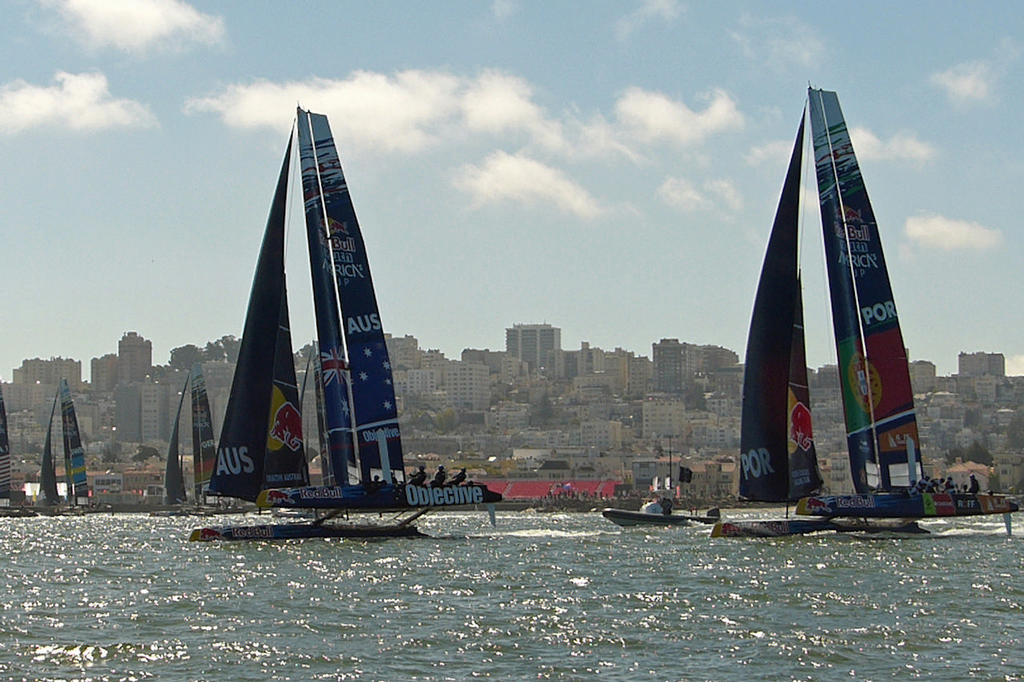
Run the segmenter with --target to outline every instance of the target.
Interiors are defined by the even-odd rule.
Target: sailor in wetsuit
[[[448,481],[448,485],[455,486],[460,484],[466,480],[467,475],[465,466]]]
[[[427,474],[423,465],[421,465],[418,470],[409,478],[408,483],[411,485],[422,485],[426,482]]]
[[[444,486],[447,476],[444,465],[439,465],[437,470],[432,481],[432,487],[440,487]]]
[[[668,516],[672,514],[673,503],[671,499],[667,497],[663,497],[660,501],[661,506],[663,515]]]

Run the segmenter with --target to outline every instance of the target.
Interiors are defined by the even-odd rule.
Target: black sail
[[[798,268],[798,236],[800,180],[805,122],[801,119],[767,249],[757,289],[746,351],[743,394],[741,441],[740,495],[746,499],[778,502],[795,500],[819,488],[821,483],[812,437],[804,347],[801,290]]]

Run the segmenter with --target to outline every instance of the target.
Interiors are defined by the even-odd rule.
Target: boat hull
[[[687,526],[692,522],[688,517],[680,515],[655,514],[639,511],[607,508],[601,511],[603,517],[621,526],[626,527],[641,526]]]
[[[479,484],[467,484],[455,486],[431,487],[399,484],[401,485],[386,485],[372,491],[363,486],[327,486],[266,490],[259,495],[256,503],[259,508],[300,508],[337,509],[359,511],[404,511],[427,508],[432,509],[454,508],[501,502],[503,496]]]
[[[759,520],[716,523],[710,537],[779,537],[801,535],[820,532],[857,533],[899,536],[929,534],[914,521],[901,520],[890,522],[880,522],[821,519],[786,519],[782,520]]]
[[[880,493],[874,494],[835,496],[822,496],[803,498],[798,502],[796,513],[800,515],[832,517],[889,518],[916,518],[970,516],[1009,513],[1019,511],[1019,505],[1003,495],[960,493],[925,493],[908,495],[900,493]]]
[[[414,526],[401,524],[383,525],[313,524],[309,523],[293,524],[264,524],[245,526],[206,527],[193,530],[188,541],[235,541],[304,539],[311,538],[341,538],[360,539],[410,537],[427,537]]]

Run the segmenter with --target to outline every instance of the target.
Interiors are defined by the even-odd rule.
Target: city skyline
[[[329,115],[365,237],[385,330],[457,358],[463,348],[499,348],[509,324],[549,322],[562,328],[562,346],[620,347],[645,356],[662,337],[731,348],[743,357],[757,277],[808,83],[838,92],[875,209],[910,358],[933,361],[940,375],[954,374],[959,352],[1003,353],[1009,375],[1024,375],[1024,324],[1007,292],[1024,289],[1024,237],[1018,227],[1013,191],[1024,179],[1019,159],[1023,17],[1011,2],[906,4],[895,14],[888,3],[790,2],[689,3],[676,1],[527,3],[508,0],[462,5],[313,2],[252,7],[203,1],[139,0],[132,3],[8,0],[0,35],[10,49],[0,68],[0,193],[6,249],[0,379],[31,357],[89,359],[113,352],[122,332],[133,329],[153,341],[153,360],[164,365],[172,348],[240,334],[259,243],[296,103]],[[808,363],[813,367],[835,363],[812,173],[805,178],[803,259]],[[288,261],[293,334],[297,347],[314,335],[300,210],[293,209]]]
[[[388,337],[399,338],[411,337],[416,340],[418,351],[425,353],[439,350],[447,360],[461,361],[461,353],[466,350],[475,351],[506,352],[513,333],[522,334],[517,328],[550,327],[551,339],[555,344],[551,348],[567,352],[581,351],[582,344],[587,344],[589,348],[610,352],[620,349],[655,362],[655,347],[663,342],[678,342],[685,345],[721,348],[738,354],[738,364],[743,365],[744,359],[737,349],[715,343],[699,344],[676,337],[666,337],[653,342],[646,352],[621,346],[603,347],[590,343],[585,339],[578,345],[569,348],[560,344],[561,328],[548,322],[540,323],[518,322],[505,328],[505,343],[499,347],[465,348],[453,357],[442,350],[424,345],[416,334],[407,333],[397,335],[386,333]],[[114,351],[96,357],[86,358],[60,355],[49,357],[32,356],[24,358],[10,370],[10,376],[0,375],[0,383],[13,383],[13,371],[22,371],[26,362],[37,360],[48,361],[60,360],[79,363],[81,367],[81,380],[90,384],[95,380],[91,375],[91,363],[109,356],[116,358],[124,352],[126,341],[129,348],[144,345],[147,353],[152,346],[153,340],[135,330],[126,330],[122,335]],[[932,363],[936,368],[936,376],[951,376],[957,374],[963,362],[961,355],[966,355],[969,363],[979,362],[978,358],[996,355],[1003,358],[1002,376],[1024,376],[1024,373],[1014,371],[1009,362],[1005,362],[1005,354],[998,351],[962,351],[958,353],[956,370],[946,373],[939,371],[940,364],[929,358],[909,358],[909,362],[924,361]],[[188,342],[181,346],[194,346],[203,351],[207,343],[219,341],[222,337],[200,342]],[[808,368],[816,371],[829,366],[835,366],[834,361],[817,364],[808,363]],[[169,366],[170,352],[165,360],[152,356],[151,365]],[[297,352],[306,344],[294,343],[292,351]],[[133,381],[139,381],[137,366]],[[517,349],[518,340],[513,346],[513,352]]]

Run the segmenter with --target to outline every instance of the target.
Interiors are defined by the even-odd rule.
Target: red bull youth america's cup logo
[[[812,448],[813,444],[812,417],[809,408],[802,402],[796,402],[791,408],[789,416],[789,440],[792,450],[794,447],[803,451],[808,451]]]
[[[271,424],[270,433],[271,442],[276,441],[293,452],[302,448],[302,419],[301,414],[292,403],[286,401],[280,405],[274,413]]]

